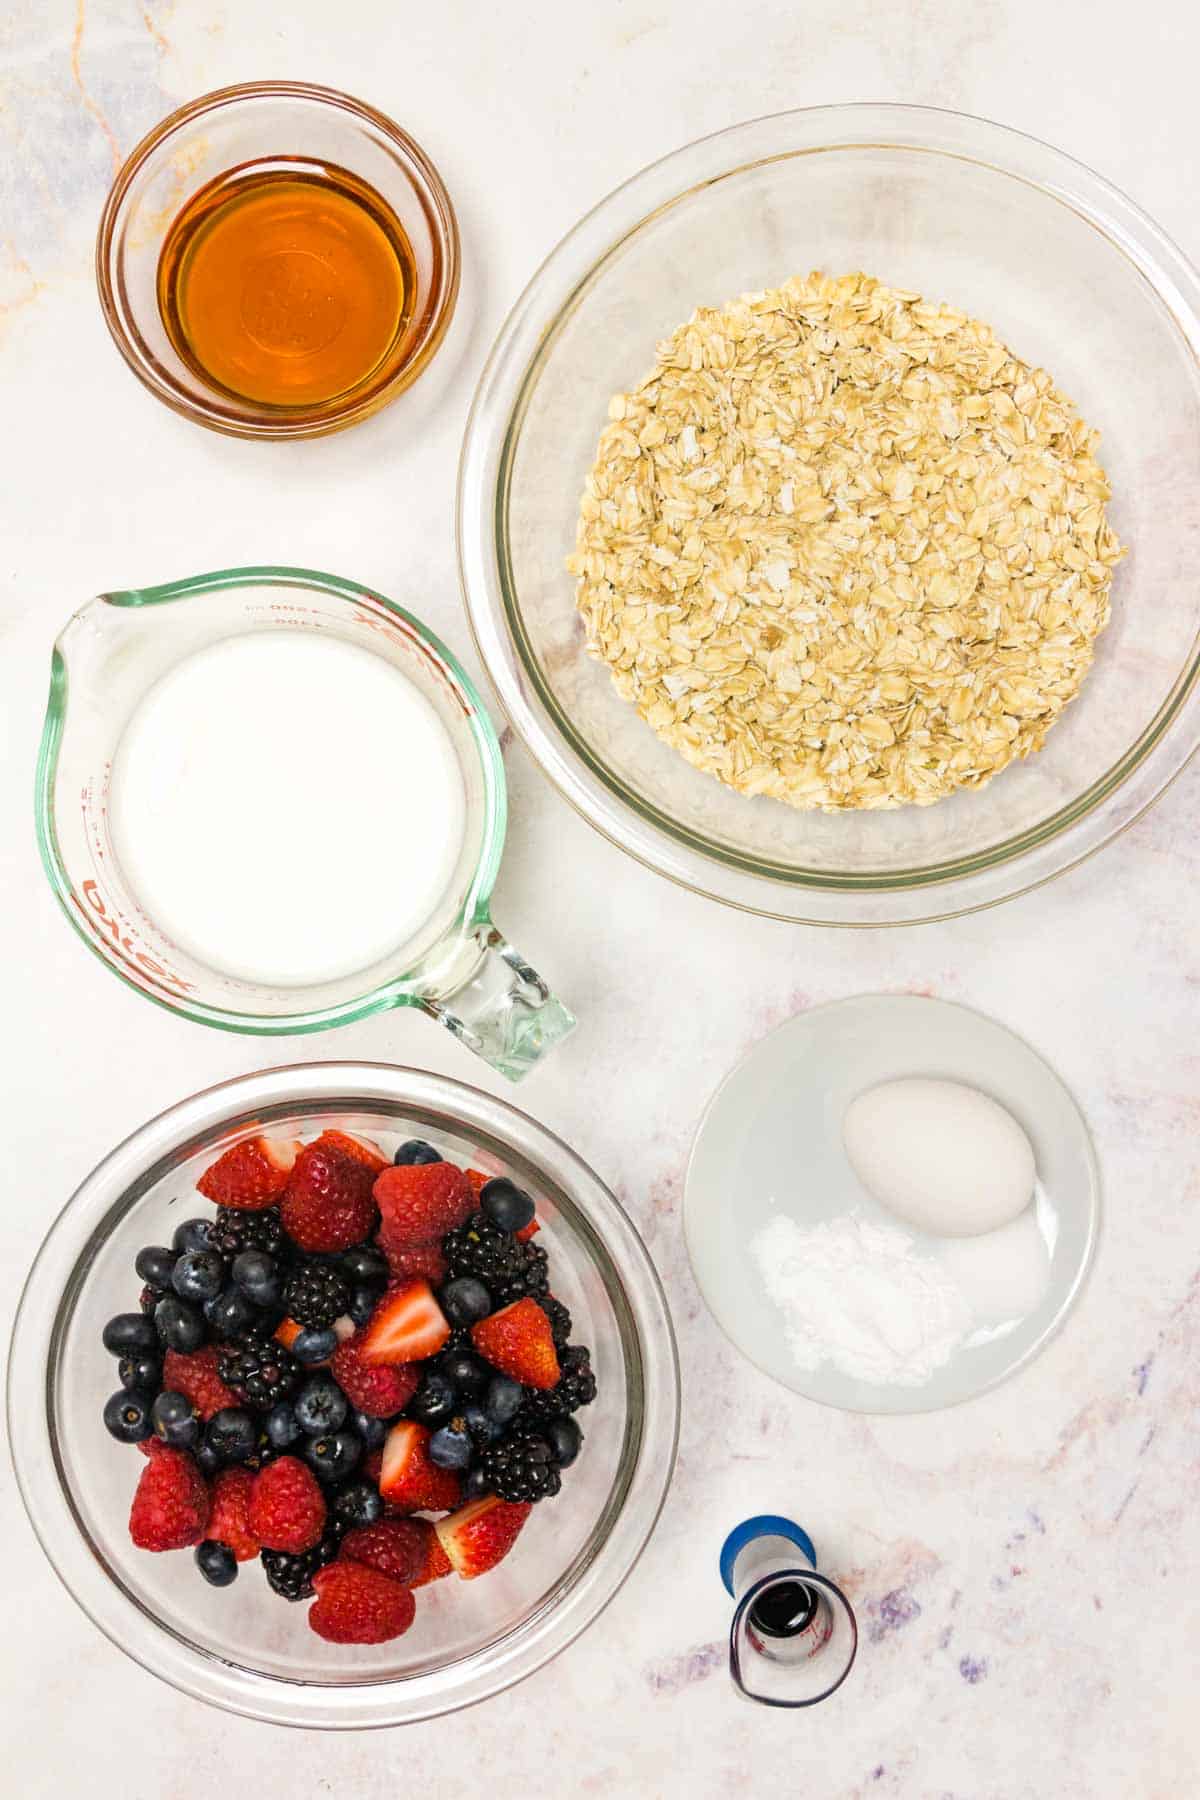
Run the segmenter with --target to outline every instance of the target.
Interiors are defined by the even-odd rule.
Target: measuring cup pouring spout
[[[720,1555],[720,1577],[736,1605],[730,1631],[730,1675],[741,1696],[778,1707],[808,1707],[828,1697],[842,1684],[853,1663],[857,1647],[857,1627],[852,1607],[837,1585],[817,1570],[816,1550],[807,1532],[782,1515],[758,1515],[744,1521],[727,1536]]]

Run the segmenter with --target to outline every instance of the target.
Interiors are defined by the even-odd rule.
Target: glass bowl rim
[[[1075,867],[1134,823],[1176,778],[1200,744],[1200,629],[1167,695],[1141,735],[1090,787],[1049,817],[981,853],[911,871],[839,875],[761,862],[694,833],[636,794],[598,759],[548,688],[529,643],[508,553],[508,502],[527,400],[559,333],[609,259],[645,224],[702,189],[760,162],[871,146],[930,153],[983,166],[1065,204],[1133,265],[1166,309],[1195,363],[1200,364],[1200,274],[1155,222],[1119,189],[1078,160],[1035,137],[972,115],[922,106],[866,102],[794,109],[749,120],[693,141],[644,167],[601,200],[562,237],[531,278],[501,326],[477,385],[462,444],[456,510],[459,575],[473,638],[509,719],[542,771],[576,811],[620,849],[681,885],[744,910],[795,922],[872,927],[946,919],[1001,903]]]
[[[415,615],[377,590],[324,571],[284,565],[255,565],[208,572],[135,590],[100,594],[80,607],[58,632],[52,652],[50,682],[35,772],[35,832],[42,868],[70,926],[102,964],[137,993],[170,1012],[213,1028],[254,1036],[304,1035],[354,1021],[397,1006],[421,1003],[403,985],[404,977],[393,977],[355,997],[327,1007],[277,1015],[245,1013],[186,999],[142,978],[132,965],[113,956],[108,935],[90,929],[73,898],[75,891],[59,849],[55,818],[58,765],[69,704],[69,666],[59,646],[73,623],[99,600],[118,607],[154,606],[221,589],[258,585],[311,589],[384,610],[402,623],[462,697],[478,755],[484,791],[484,816],[479,861],[451,929],[460,930],[486,919],[502,858],[507,829],[507,781],[498,732],[476,684],[444,641]]]
[[[10,1456],[30,1525],[55,1573],[84,1613],[117,1648],[180,1691],[230,1711],[267,1722],[319,1729],[358,1729],[414,1722],[482,1701],[525,1678],[574,1641],[611,1601],[630,1575],[657,1524],[673,1475],[680,1425],[680,1370],[674,1330],[663,1286],[640,1234],[624,1208],[591,1167],[556,1135],[511,1104],[461,1082],[404,1066],[362,1062],[329,1062],[272,1068],[221,1082],[172,1105],[134,1130],[96,1165],[71,1196],[47,1232],[22,1289],[12,1332],[7,1393]],[[458,1131],[476,1129],[530,1161],[600,1243],[633,1325],[642,1381],[634,1444],[628,1429],[613,1491],[624,1483],[617,1511],[607,1506],[558,1605],[552,1598],[488,1646],[425,1675],[341,1684],[315,1683],[252,1671],[193,1647],[133,1600],[99,1562],[77,1521],[59,1470],[53,1424],[54,1396],[50,1379],[60,1335],[74,1308],[89,1249],[138,1203],[146,1176],[175,1151],[196,1149],[206,1136],[254,1118],[260,1110],[353,1109],[376,1104],[441,1115]]]
[[[228,435],[263,441],[282,441],[324,435],[344,429],[371,415],[418,379],[440,346],[455,312],[461,280],[461,240],[455,210],[440,173],[419,143],[395,121],[375,107],[335,88],[300,81],[268,80],[232,84],[205,93],[173,110],[146,133],[123,160],[106,199],[96,237],[94,264],[100,303],[107,327],[123,359],[149,392],[183,418]],[[228,410],[217,397],[199,398],[162,372],[155,360],[139,354],[118,298],[113,245],[125,202],[138,173],[180,128],[207,114],[249,100],[282,99],[309,101],[374,127],[399,151],[404,171],[424,209],[440,260],[441,275],[432,295],[427,323],[408,358],[385,382],[315,420],[310,412],[243,414]]]

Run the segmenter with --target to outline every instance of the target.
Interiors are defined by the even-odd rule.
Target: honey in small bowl
[[[261,406],[309,411],[342,402],[357,390],[383,382],[403,363],[417,282],[413,250],[397,216],[373,188],[344,168],[322,161],[293,157],[254,160],[224,172],[196,192],[169,227],[158,262],[157,295],[162,322],[175,351],[199,379],[215,389]]]

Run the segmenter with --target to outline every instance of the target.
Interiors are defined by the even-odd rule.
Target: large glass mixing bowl
[[[1200,276],[1147,216],[1099,176],[1047,145],[985,121],[928,109],[863,104],[798,111],[748,123],[695,143],[642,171],[583,219],[542,265],[508,318],[480,381],[462,456],[458,507],[461,574],[478,646],[511,719],[544,770],[581,813],[624,850],[683,884],[747,909],[808,922],[876,926],[936,918],[992,904],[1052,878],[1112,839],[1155,800],[1197,747],[1200,604],[1194,571],[1200,554]],[[930,808],[823,815],[736,793],[687,765],[615,693],[607,668],[588,657],[564,560],[572,549],[580,495],[612,393],[630,387],[652,366],[656,343],[694,310],[815,268],[837,273],[858,269],[986,319],[1021,358],[1044,366],[1102,437],[1101,455],[1114,489],[1110,517],[1129,554],[1115,574],[1112,619],[1082,690],[1035,757]]]

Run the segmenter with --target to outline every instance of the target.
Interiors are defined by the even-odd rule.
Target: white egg
[[[842,1127],[845,1149],[855,1173],[874,1200],[916,1229],[940,1236],[970,1237],[994,1230],[1017,1218],[1032,1198],[1036,1170],[1033,1150],[1025,1131],[1004,1107],[975,1088],[946,1079],[906,1078],[882,1084],[857,1096],[846,1109]]]

